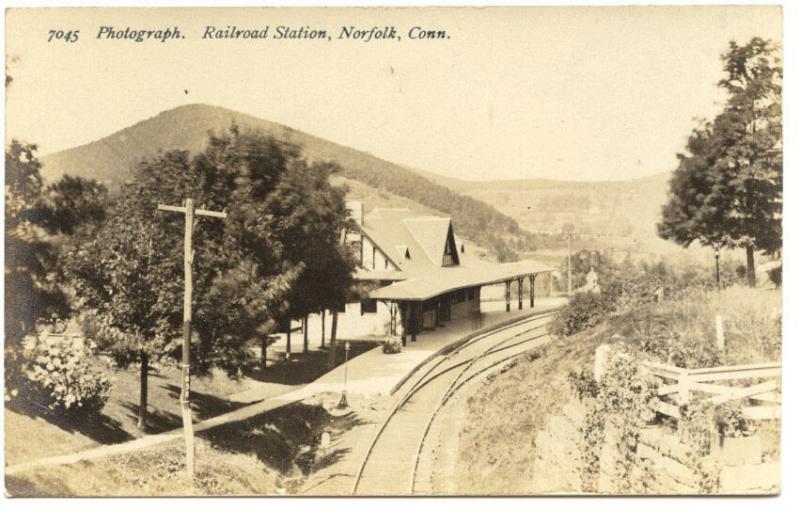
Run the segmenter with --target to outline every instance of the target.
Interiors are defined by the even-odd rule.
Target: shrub
[[[614,325],[616,330],[626,337],[634,338],[638,345],[640,351],[650,359],[684,368],[712,367],[720,364],[720,354],[714,341],[714,314],[707,317],[699,314],[701,303],[695,307],[687,305],[692,301],[666,302],[658,305],[652,304],[631,310],[617,318]]]
[[[680,418],[677,423],[681,441],[691,447],[691,451],[699,458],[709,454],[711,447],[712,433],[714,426],[714,417],[713,419],[714,408],[713,404],[707,399],[695,399],[680,407]]]
[[[399,341],[395,340],[385,340],[382,345],[383,353],[387,354],[391,354],[400,353],[402,350],[402,345]]]
[[[618,266],[610,266],[601,271],[600,284],[601,290],[600,294],[580,292],[573,295],[568,305],[560,310],[554,318],[552,332],[558,336],[569,336],[594,326],[615,313],[650,305],[656,301],[658,295],[671,299],[682,297],[690,288],[708,287],[710,280],[700,271],[693,268],[685,268],[681,271],[672,268],[663,262],[652,264],[644,263],[637,267],[630,263]]]
[[[775,361],[780,359],[781,345],[781,299],[779,294],[745,287],[734,286],[719,292],[694,289],[684,292],[681,299],[636,308],[618,316],[613,321],[609,329],[627,338],[635,339],[640,350],[651,360],[687,368],[711,367],[726,364],[738,364]],[[724,350],[717,349],[715,321],[717,315],[722,316],[725,341]]]
[[[571,387],[580,400],[584,400],[597,397],[599,388],[597,383],[591,370],[587,369],[584,369],[579,373],[573,371],[568,374],[568,381]]]
[[[577,293],[572,296],[567,306],[561,308],[555,315],[551,324],[551,332],[558,337],[567,337],[590,328],[602,322],[614,307],[614,300],[605,290],[600,293]]]
[[[782,284],[782,265],[769,270],[768,274],[770,280],[776,287],[780,287]]]
[[[753,435],[758,429],[756,422],[745,417],[742,410],[742,406],[741,402],[738,403],[728,402],[718,407],[716,415],[716,423],[719,433],[724,437],[748,437]]]
[[[639,432],[642,427],[655,419],[655,412],[651,409],[657,398],[657,382],[650,373],[642,368],[634,353],[623,346],[618,346],[610,353],[608,367],[600,380],[594,383],[595,398],[587,399],[587,413],[581,428],[580,452],[583,465],[581,476],[583,491],[596,491],[599,472],[600,455],[605,441],[609,439],[606,435],[609,425],[618,431],[619,435],[616,439],[617,453],[614,466],[615,478],[622,492],[643,491],[643,481],[632,477],[633,467],[637,461],[636,453],[639,441]],[[573,379],[584,381],[589,379],[594,380],[588,372]]]
[[[90,361],[94,353],[94,344],[82,345],[59,336],[52,336],[34,339],[24,353],[27,360],[25,373],[29,382],[27,386],[28,394],[24,396],[37,402],[52,412],[74,416],[86,415],[99,411],[107,400],[111,384],[105,376],[93,369]]]

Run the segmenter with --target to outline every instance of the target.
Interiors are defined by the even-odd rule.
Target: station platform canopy
[[[555,269],[536,261],[527,260],[509,263],[495,263],[472,260],[457,266],[432,268],[427,271],[414,272],[413,274],[394,274],[394,283],[372,291],[369,295],[371,299],[401,301],[424,301],[454,291],[480,286],[497,284],[526,277],[554,271]]]

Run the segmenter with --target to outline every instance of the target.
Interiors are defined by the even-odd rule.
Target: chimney
[[[364,213],[363,212],[363,206],[362,202],[358,201],[349,201],[345,204],[349,212],[350,216],[359,226],[363,226]]]

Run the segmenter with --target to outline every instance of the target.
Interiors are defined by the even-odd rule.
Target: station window
[[[350,242],[350,247],[352,252],[354,256],[358,258],[359,264],[363,266],[363,261],[362,244],[360,240],[355,240]]]
[[[371,314],[377,312],[377,300],[373,299],[366,299],[361,301],[361,315],[369,313]]]

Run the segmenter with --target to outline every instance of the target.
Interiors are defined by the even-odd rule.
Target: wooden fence
[[[668,398],[668,402],[663,400],[657,405],[656,411],[680,419],[679,406],[698,398],[708,399],[716,405],[735,400],[746,400],[743,412],[747,418],[758,420],[781,419],[781,402],[779,380],[781,376],[781,363],[767,363],[694,369],[687,369],[646,361],[643,365],[653,374],[667,381],[659,390],[659,395]],[[743,380],[759,380],[753,384],[744,386],[732,386],[720,383]]]

